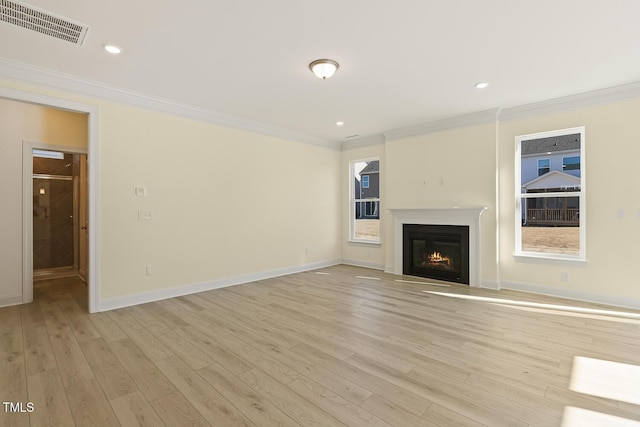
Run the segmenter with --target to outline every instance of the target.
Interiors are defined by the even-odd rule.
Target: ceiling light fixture
[[[475,88],[479,89],[483,89],[487,87],[488,87],[489,83],[487,82],[480,82],[475,84]]]
[[[344,121],[337,121],[336,124],[338,126],[342,126],[344,125]]]
[[[333,76],[339,67],[339,64],[335,61],[328,59],[319,59],[314,61],[309,64],[309,69],[319,78],[325,80]]]
[[[109,44],[105,44],[104,47],[104,49],[108,52],[112,54],[120,54],[122,51],[123,50],[119,47],[115,45]]]

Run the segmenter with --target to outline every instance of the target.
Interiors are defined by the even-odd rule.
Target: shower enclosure
[[[43,150],[34,150],[33,155],[33,259],[34,279],[77,274],[78,268],[78,242],[79,234],[78,230],[79,198],[79,154],[74,154]]]

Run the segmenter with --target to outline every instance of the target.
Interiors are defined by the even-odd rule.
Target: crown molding
[[[387,141],[395,140],[414,136],[433,133],[460,128],[491,123],[495,123],[500,109],[496,108],[494,109],[486,110],[439,120],[408,127],[397,129],[387,131],[383,133]]]
[[[506,121],[536,116],[574,110],[582,108],[634,98],[640,97],[640,81],[628,84],[567,96],[553,99],[514,107],[501,109],[498,116],[499,121]]]
[[[58,72],[6,59],[0,57],[0,76],[15,80],[72,92],[81,95],[90,96],[128,104],[232,128],[337,150],[344,150],[372,145],[383,144],[389,141],[420,135],[473,126],[574,110],[596,105],[640,97],[640,81],[627,84],[529,104],[506,108],[496,108],[443,119],[407,127],[389,130],[379,134],[342,142],[314,137],[294,131],[280,128],[161,98],[155,97]]]
[[[342,149],[340,142],[314,137],[297,132],[243,119],[213,111],[200,108],[108,85],[94,81],[80,78],[75,76],[0,58],[0,76],[24,82],[36,84],[72,92],[80,95],[91,96],[193,119],[223,126],[304,143],[338,150]]]
[[[491,123],[498,121],[506,121],[562,112],[640,97],[640,81],[627,84],[544,101],[507,108],[497,108],[453,117],[403,128],[383,132],[384,138],[388,141],[419,135],[439,132],[447,130]]]
[[[386,140],[384,134],[378,134],[369,136],[355,139],[346,140],[342,144],[342,151],[346,150],[368,146],[384,144]]]

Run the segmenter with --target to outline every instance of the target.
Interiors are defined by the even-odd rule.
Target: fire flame
[[[448,267],[449,266],[451,265],[451,259],[448,257],[443,257],[440,252],[434,252],[428,256],[429,261],[431,265],[437,265],[444,264],[446,263]]]

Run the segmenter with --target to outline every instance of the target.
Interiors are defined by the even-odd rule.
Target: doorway
[[[82,153],[33,148],[31,152],[33,161],[32,180],[33,244],[32,248],[34,281],[73,276],[79,276],[86,284],[87,278],[87,199],[86,154]]]
[[[87,123],[87,142],[81,151],[87,155],[86,175],[88,183],[87,188],[87,216],[88,220],[87,233],[88,258],[86,264],[88,311],[92,313],[100,311],[100,288],[99,284],[100,270],[98,249],[99,244],[97,231],[99,227],[98,211],[99,189],[99,106],[7,87],[0,85],[0,100],[5,100],[83,114]],[[14,248],[22,248],[20,266],[6,275],[22,281],[22,289],[15,297],[0,299],[4,305],[21,303],[25,304],[33,301],[33,265],[32,261],[33,229],[33,212],[32,148],[39,148],[57,150],[67,150],[68,147],[37,146],[37,144],[22,140],[22,209],[19,213],[22,220],[22,245],[14,244]],[[28,119],[33,116],[26,116],[16,122],[21,124],[30,123]],[[17,220],[14,226],[20,227]]]

